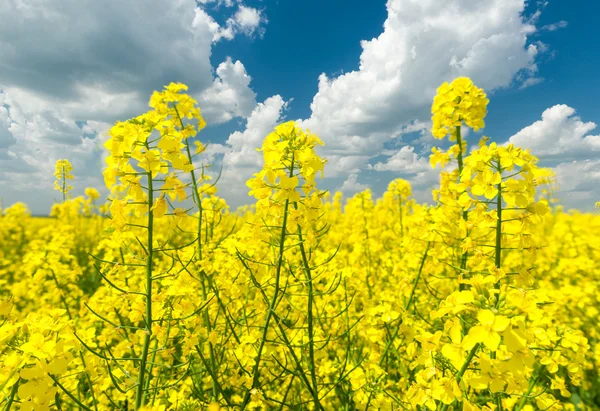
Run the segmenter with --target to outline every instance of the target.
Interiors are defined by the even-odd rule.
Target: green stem
[[[289,199],[285,200],[283,215],[283,219],[280,236],[278,256],[275,279],[274,291],[265,320],[265,322],[255,364],[252,371],[253,377],[252,388],[257,388],[260,376],[260,372],[259,368],[263,350],[267,339],[268,330],[275,308],[279,296],[280,288],[280,284],[281,270],[283,263],[284,248],[286,236],[286,230],[289,205]],[[248,390],[246,394],[241,409],[245,409],[250,399],[250,390]],[[292,158],[290,169],[289,178],[293,177],[294,163],[294,159]]]
[[[479,342],[472,348],[464,362],[461,368],[457,373],[455,377],[457,384],[460,384],[461,381],[463,376],[477,352],[480,346]],[[449,406],[448,404],[444,404],[441,409],[441,411],[445,411],[447,410]]]
[[[18,387],[20,383],[20,379],[18,379],[14,384],[9,395],[7,404],[5,408],[5,411],[9,411],[11,408],[18,389]]]
[[[408,300],[405,306],[405,310],[408,310],[411,304],[415,294],[418,283],[422,274],[423,267],[426,260],[431,243],[432,242],[428,242],[420,264],[419,270],[416,277]]]
[[[498,192],[496,202],[497,221],[496,226],[495,253],[495,266],[498,271],[501,267],[502,237],[502,182],[497,185]],[[494,285],[494,287],[497,291],[495,308],[498,309],[500,302],[500,279]],[[498,411],[503,411],[502,402],[500,393],[495,393],[494,398]],[[496,359],[496,353],[495,351],[490,354],[492,359]],[[498,169],[500,173],[502,170],[498,161]]]
[[[308,300],[307,315],[309,339],[309,369],[311,376],[313,391],[313,397],[316,409],[318,410],[322,408],[318,398],[318,389],[315,366],[314,343],[313,307],[313,289],[311,269],[310,268],[304,247],[302,232],[301,227],[298,226],[299,243],[302,259],[307,280],[308,294]],[[297,203],[295,205],[296,211],[298,208]]]
[[[152,351],[152,357],[149,363],[150,365],[148,372],[148,374],[149,378],[145,381],[146,386],[144,388],[144,392],[142,402],[142,404],[147,404],[146,400],[148,396],[148,392],[150,391],[150,379],[152,376],[152,370],[155,363],[158,345],[159,344],[158,340],[155,340],[154,347]],[[155,384],[157,387],[158,381],[158,377]],[[167,336],[167,341],[168,339],[168,334]]]
[[[420,264],[419,270],[416,277],[408,300],[405,306],[405,311],[407,311],[412,303],[416,290],[419,281],[421,276],[422,272],[428,253],[430,246],[430,241],[428,243]],[[401,322],[396,329],[390,340],[387,343],[381,358],[379,362],[379,366],[381,366],[386,358],[388,353],[400,330]]]
[[[193,198],[199,210],[198,238],[198,245],[197,247],[198,257],[201,261],[202,257],[202,252],[201,229],[202,225],[203,213],[202,205],[200,197],[198,190],[198,185],[196,176],[194,168],[190,172],[192,180],[193,194]],[[189,145],[187,140],[185,140],[186,153],[189,161],[192,166],[193,166],[192,156]],[[174,106],[175,111],[177,115],[182,129],[185,127],[182,120],[180,115],[176,106]]]
[[[97,411],[97,402],[92,382],[90,377],[87,371],[87,365],[84,358],[83,354],[80,350],[79,354],[82,364],[84,368],[84,374],[87,380],[92,397],[94,408]],[[51,271],[55,283],[59,292],[60,297],[66,310],[68,316],[71,321],[73,318],[68,305],[65,297],[62,291],[63,288],[59,285],[58,279],[53,269]]]
[[[399,195],[399,214],[400,232],[402,238],[404,233],[403,216],[403,209],[402,198],[400,194]]]
[[[368,227],[368,222],[365,207],[365,200],[364,195],[361,195],[363,216],[364,223],[365,229],[365,246],[367,257],[368,262],[366,282],[368,290],[369,301],[372,299],[372,288],[370,283],[372,264],[372,259],[370,249],[370,241]]]
[[[472,360],[476,354],[479,348],[480,344],[476,344],[471,350],[463,365],[459,371],[456,375],[456,380],[459,384],[464,374],[468,368]]]
[[[275,312],[273,312],[273,316],[281,334],[281,338],[283,339],[284,345],[288,350],[292,358],[301,379],[307,388],[311,396],[315,399],[315,393],[313,390],[311,383],[306,375],[305,371],[303,369],[299,359],[295,352],[290,340],[287,336],[281,320]],[[258,287],[259,292],[262,294],[264,301],[270,301],[264,290]],[[257,281],[250,270],[250,274],[252,278],[254,283]],[[319,402],[319,410],[323,409],[322,408]],[[247,265],[243,265],[248,269]],[[318,397],[316,397],[316,398],[318,402]]]
[[[199,212],[198,218],[197,233],[198,238],[197,243],[197,261],[199,262],[203,259],[202,238],[203,211],[201,199],[198,190],[198,182],[194,168],[190,172],[192,181],[193,197]],[[214,374],[217,367],[216,358],[212,342],[208,341],[210,358],[210,365]],[[203,320],[209,336],[212,330],[208,311],[206,308],[203,312]],[[188,142],[186,138],[185,143],[186,152],[188,160],[193,167],[193,161],[191,151]],[[207,302],[207,295],[204,275],[201,280],[203,300]],[[213,398],[218,399],[217,393],[218,391],[216,384],[213,378],[212,389],[213,387]],[[182,129],[185,127],[181,117],[176,106],[174,104],[174,108],[179,120]]]
[[[153,212],[152,208],[153,204],[153,188],[152,173],[148,171],[148,225],[147,250],[148,254],[146,268],[146,304],[145,333],[143,349],[140,359],[140,366],[136,394],[136,401],[135,410],[138,410],[143,404],[144,393],[145,389],[146,367],[152,331],[152,283],[153,261]]]
[[[461,126],[457,126],[456,129],[457,142],[459,150],[457,158],[458,162],[459,180],[462,174],[464,168],[463,159],[463,148],[461,130]],[[468,256],[468,252],[464,252],[461,258],[461,265],[460,263],[461,273],[463,273],[466,269]],[[468,221],[468,211],[463,209],[462,213],[462,217],[465,222]],[[459,286],[459,290],[465,290],[467,287],[467,285],[461,283]]]
[[[66,182],[65,169],[63,165],[62,168],[62,189],[63,199],[63,203],[65,203],[66,199]]]
[[[534,388],[540,374],[536,374],[531,380],[527,391],[522,397],[518,405],[514,407],[514,411],[519,411],[523,408],[526,403],[528,398],[530,395],[533,389]]]
[[[62,391],[82,409],[86,411],[93,411],[88,407],[86,406],[82,403],[76,398],[59,382],[57,378],[50,374],[47,374],[58,386]]]
[[[500,269],[501,265],[502,239],[502,182],[497,185],[498,190],[496,207],[497,215],[496,234],[495,247],[495,265],[497,269]],[[500,298],[499,292],[498,292],[496,304],[496,308],[499,306]],[[495,287],[498,291],[500,287],[500,283],[498,280],[495,284]]]

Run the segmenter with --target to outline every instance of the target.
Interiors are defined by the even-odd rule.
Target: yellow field
[[[408,182],[395,179],[379,200],[366,191],[346,200],[318,189],[320,173],[327,172],[326,161],[317,155],[318,137],[290,122],[278,125],[263,143],[264,168],[247,181],[256,205],[232,213],[201,166],[204,145],[187,143],[205,125],[195,101],[185,94],[184,85],[172,84],[151,96],[149,112],[114,126],[105,145],[108,152],[105,180],[112,193],[107,204],[100,204],[97,190],[86,189],[86,195],[72,198],[69,180],[78,174],[65,159],[57,162],[56,187],[65,200],[52,208],[52,218],[33,218],[22,203],[3,209],[0,218],[0,409],[45,410],[512,410],[600,410],[599,344],[600,264],[600,215],[563,211],[551,198],[552,173],[537,166],[534,153],[482,139],[476,151],[460,136],[462,127],[483,128],[488,99],[466,78],[440,86],[432,107],[434,136],[456,142],[448,151],[433,149],[432,166],[442,166],[439,189],[433,192],[434,206],[414,202]]]

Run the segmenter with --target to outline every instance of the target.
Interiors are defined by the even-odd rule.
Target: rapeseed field
[[[440,171],[439,186],[432,191],[432,204],[420,204],[413,200],[410,183],[399,178],[393,181],[380,199],[367,190],[347,199],[319,188],[320,178],[327,170],[327,161],[318,154],[320,138],[291,121],[278,125],[263,141],[264,167],[246,181],[253,204],[233,211],[219,195],[219,183],[202,165],[204,120],[196,101],[186,94],[186,85],[173,83],[151,96],[148,112],[113,125],[106,143],[105,183],[111,193],[106,202],[95,187],[76,194],[69,183],[78,176],[67,158],[56,163],[55,188],[62,196],[47,218],[32,217],[24,203],[0,211],[0,410],[155,410],[442,410],[599,410],[600,215],[563,210],[553,197],[554,177],[550,170],[539,167],[535,153],[512,145],[498,145],[489,138],[469,142],[464,129],[482,130],[488,102],[485,92],[465,77],[440,86],[432,105],[433,136],[454,143],[448,150],[434,148],[429,162]]]

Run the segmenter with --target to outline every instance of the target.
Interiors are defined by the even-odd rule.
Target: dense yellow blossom
[[[449,83],[443,83],[438,89],[432,105],[433,121],[432,132],[434,137],[440,139],[450,133],[451,137],[455,127],[460,126],[463,122],[476,131],[484,127],[484,118],[487,112],[487,105],[489,101],[484,91],[474,85],[470,79],[465,77],[460,77]]]
[[[205,143],[198,140],[206,123],[185,85],[173,83],[151,96],[149,112],[115,124],[109,133],[104,179],[110,194],[106,203],[97,189],[85,188],[85,195],[67,198],[71,169],[67,160],[58,160],[56,177],[65,201],[53,205],[49,218],[32,217],[24,204],[16,203],[0,212],[0,410],[182,410],[470,410],[592,410],[600,408],[600,216],[596,213],[564,212],[552,196],[553,173],[540,167],[534,153],[509,144],[499,145],[486,136],[473,148],[462,138],[461,127],[482,128],[488,99],[468,78],[441,85],[433,105],[433,134],[440,139],[449,134],[457,143],[445,151],[433,148],[431,166],[442,166],[439,186],[432,191],[434,204],[418,204],[407,181],[395,178],[379,199],[368,189],[347,199],[318,189],[328,162],[317,153],[322,140],[292,121],[277,125],[259,148],[264,163],[246,183],[254,204],[232,211],[218,193],[219,183],[209,176]]]

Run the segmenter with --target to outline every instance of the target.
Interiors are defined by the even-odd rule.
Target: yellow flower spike
[[[476,87],[469,78],[461,77],[456,79],[451,84],[445,83],[441,85],[438,89],[432,105],[432,123],[433,121],[432,132],[435,138],[441,139],[448,135],[453,133],[456,126],[460,126],[463,122],[476,131],[484,126],[484,119],[487,112],[486,108],[489,101],[482,89]]]
[[[54,189],[60,192],[63,196],[63,202],[68,198],[70,198],[70,193],[72,190],[72,186],[67,183],[67,180],[72,180],[75,178],[71,173],[73,169],[71,164],[67,159],[56,160],[54,177],[57,179],[54,183]]]

